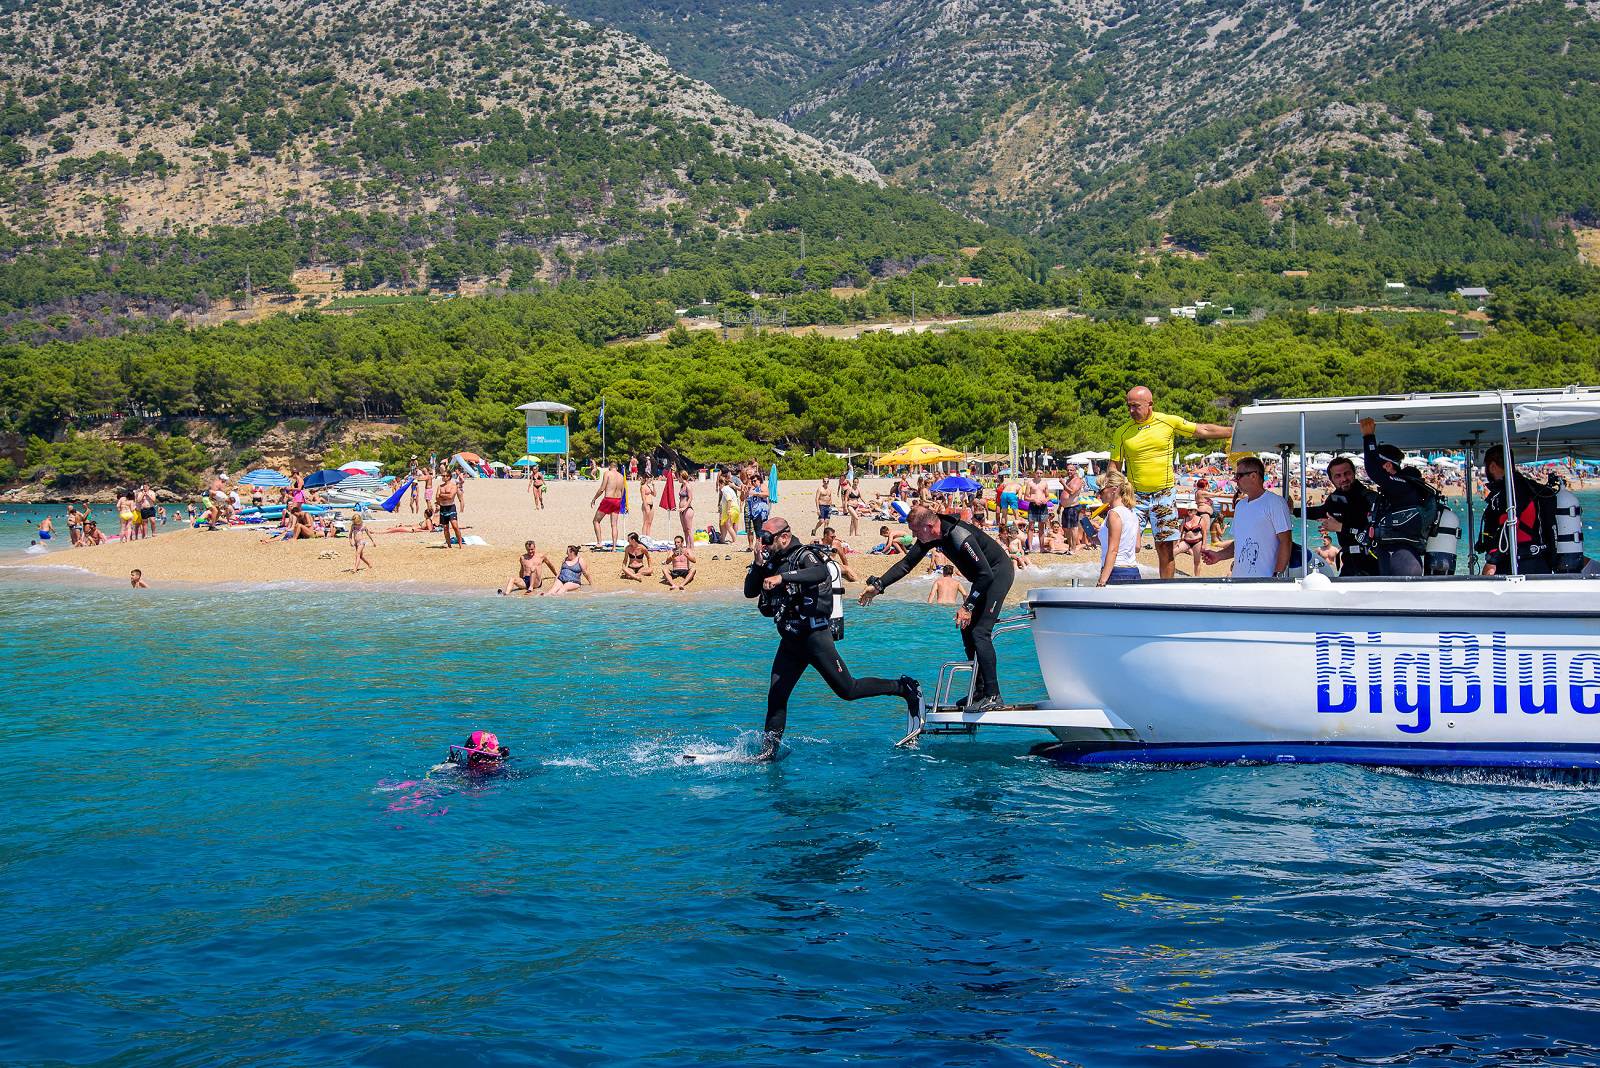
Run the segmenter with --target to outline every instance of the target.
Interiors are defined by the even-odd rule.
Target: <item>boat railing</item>
[[[997,619],[992,631],[993,635],[1011,631],[1030,629],[1036,617],[1032,608],[1029,606],[1012,615]]]

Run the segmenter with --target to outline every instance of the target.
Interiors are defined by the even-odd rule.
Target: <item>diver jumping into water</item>
[[[787,700],[807,667],[814,667],[838,697],[848,701],[877,696],[899,696],[914,714],[921,711],[921,684],[907,675],[895,680],[871,677],[853,678],[835,647],[832,626],[834,583],[826,558],[818,547],[800,544],[784,518],[772,517],[762,524],[755,556],[744,582],[745,597],[758,599],[761,612],[773,618],[781,638],[772,666],[762,751],[757,760],[776,760],[778,745],[786,728]]]
[[[997,541],[972,524],[950,515],[940,515],[921,503],[911,509],[905,521],[916,539],[903,558],[881,576],[869,577],[859,602],[864,606],[885,589],[912,571],[930,550],[938,549],[972,585],[956,616],[967,656],[975,662],[974,699],[971,711],[988,711],[1002,706],[992,632],[1016,572],[1009,553]]]

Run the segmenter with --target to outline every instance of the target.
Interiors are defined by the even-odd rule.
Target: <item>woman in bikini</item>
[[[653,478],[646,475],[640,482],[640,496],[642,516],[642,527],[644,536],[649,537],[653,536],[653,519],[655,511],[656,491]]]
[[[624,552],[624,564],[620,577],[628,581],[642,582],[644,577],[650,577],[653,573],[649,552],[641,541],[638,533],[628,533]]]
[[[694,511],[692,505],[692,497],[689,478],[686,472],[680,472],[677,488],[677,501],[681,525],[683,532],[683,538],[686,542],[692,540],[694,525]]]

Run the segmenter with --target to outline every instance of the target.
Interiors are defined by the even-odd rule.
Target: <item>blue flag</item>
[[[597,429],[603,431],[605,426],[605,407],[606,403],[603,396],[599,416],[597,422]]]

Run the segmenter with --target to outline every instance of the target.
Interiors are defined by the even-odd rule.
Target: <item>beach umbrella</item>
[[[521,458],[514,462],[512,466],[525,468],[539,465],[539,461],[531,455],[525,455]]]
[[[977,481],[960,475],[951,475],[936,481],[930,488],[933,492],[948,493],[967,493],[980,491],[981,485]]]
[[[244,486],[279,488],[287,487],[292,484],[291,480],[279,472],[271,469],[256,469],[245,474],[237,480],[238,484]]]
[[[922,438],[914,438],[899,448],[879,457],[876,462],[879,467],[906,466],[917,466],[963,459],[963,454]]]
[[[659,499],[660,508],[671,511],[676,509],[674,470],[669,467],[666,472],[663,490]]]
[[[385,482],[374,474],[349,475],[337,486],[341,493],[371,494],[375,495],[385,489]]]
[[[305,478],[304,487],[309,489],[322,487],[339,483],[350,477],[347,472],[336,469],[323,469],[315,472]]]
[[[769,470],[768,486],[770,502],[774,505],[778,503],[779,479],[777,469],[774,463]]]
[[[339,469],[354,473],[370,473],[375,474],[381,470],[383,465],[377,461],[356,460],[342,463]],[[350,470],[355,468],[354,472]]]

